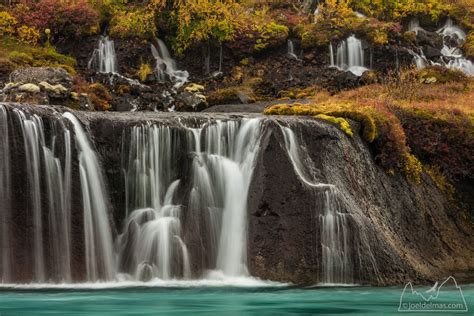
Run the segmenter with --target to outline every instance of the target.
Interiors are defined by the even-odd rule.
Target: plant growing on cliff
[[[181,55],[185,50],[194,45],[201,45],[204,43],[216,42],[221,43],[229,40],[233,38],[235,31],[237,15],[239,4],[233,0],[178,0],[175,4],[175,9],[173,16],[177,29],[176,38],[174,44],[175,51]]]
[[[157,32],[154,17],[154,12],[146,8],[137,8],[139,9],[127,10],[121,10],[115,13],[115,14],[110,22],[110,28],[109,33],[112,37],[121,38],[130,38],[151,39],[155,37]]]

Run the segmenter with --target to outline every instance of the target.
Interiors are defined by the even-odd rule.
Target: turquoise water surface
[[[14,289],[0,288],[0,315],[134,315],[307,315],[316,314],[339,315],[402,315],[411,314],[398,312],[402,288],[349,287],[341,288],[298,288],[275,286],[238,288],[221,286],[217,287],[139,287],[90,289],[85,288],[35,289],[30,288]],[[474,315],[474,285],[464,285],[462,289],[469,311],[465,313],[451,313],[455,315]],[[453,289],[448,289],[444,294],[443,301],[449,302],[458,293]],[[433,313],[416,313],[415,315],[429,315]]]

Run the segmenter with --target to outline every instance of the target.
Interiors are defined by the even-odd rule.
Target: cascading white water
[[[106,192],[104,188],[105,184],[103,180],[98,159],[95,153],[91,147],[88,139],[80,123],[73,114],[67,112],[62,115],[71,122],[74,128],[76,144],[79,157],[79,164],[81,185],[84,214],[84,227],[85,253],[87,280],[91,281],[104,280],[112,280],[116,274],[111,230],[107,210],[107,203]]]
[[[287,55],[292,59],[298,60],[299,59],[295,53],[294,46],[294,44],[292,40],[288,39],[287,44]]]
[[[314,197],[322,206],[322,212],[319,216],[320,232],[320,238],[322,254],[321,275],[320,279],[321,283],[330,284],[354,284],[352,260],[349,243],[350,231],[347,220],[353,216],[346,212],[342,204],[344,200],[337,189],[334,185],[322,183],[316,180],[314,163],[306,152],[305,146],[299,143],[295,134],[291,128],[280,125],[284,137],[286,149],[295,171],[299,178],[312,192]]]
[[[90,60],[89,59],[88,68],[91,69],[95,69],[100,72],[105,73],[118,73],[118,66],[116,54],[115,49],[114,41],[107,36],[103,36],[99,41],[97,50],[95,49]]]
[[[352,35],[338,45],[335,57],[334,59],[334,51],[331,43],[330,46],[331,66],[343,71],[348,71],[352,72],[355,76],[361,76],[364,72],[370,70],[365,67],[364,49],[363,48],[362,41],[358,39],[353,35]]]
[[[6,108],[2,105],[0,105],[0,249],[2,256],[0,262],[0,282],[6,283],[11,281],[11,245],[12,241],[10,235],[10,225],[9,225],[11,218],[11,188],[10,165],[10,150],[8,126],[8,114]]]
[[[410,50],[408,52],[414,56],[414,61],[418,69],[422,69],[429,65],[443,65],[448,68],[459,70],[470,76],[474,76],[474,64],[462,54],[463,53],[459,47],[465,42],[466,34],[461,28],[455,25],[452,19],[448,18],[444,26],[439,29],[437,33],[443,36],[443,47],[441,50],[442,57],[440,61],[435,62],[427,59],[421,47],[420,50],[420,54],[416,53]],[[418,19],[412,19],[407,30],[415,32],[425,31],[419,24]],[[457,44],[452,47],[452,43]]]
[[[474,65],[471,61],[464,57],[462,51],[457,47],[452,47],[448,40],[450,39],[455,41],[458,45],[462,45],[466,39],[466,34],[460,27],[456,26],[452,20],[448,18],[445,24],[442,28],[436,31],[444,36],[443,41],[443,47],[441,52],[445,59],[446,66],[449,68],[456,69],[463,71],[466,75],[474,76]]]
[[[212,264],[207,268],[218,270],[225,276],[244,276],[248,274],[246,264],[246,228],[247,196],[259,141],[259,128],[260,124],[258,119],[247,119],[240,121],[226,121],[206,122],[197,128],[173,129],[167,126],[149,125],[132,128],[129,141],[130,145],[125,171],[128,212],[124,233],[119,237],[120,251],[120,270],[141,280],[147,280],[152,277],[163,279],[191,277],[190,258],[184,237],[181,230],[182,207],[174,201],[175,192],[179,189],[182,180],[178,179],[179,168],[175,163],[178,159],[175,149],[179,147],[180,133],[185,133],[188,146],[188,153],[192,154],[191,171],[191,189],[186,206],[190,216],[209,223],[200,236],[209,242],[206,255],[212,258]]]
[[[158,39],[157,38],[158,48],[151,44],[151,50],[154,57],[156,61],[155,73],[159,81],[163,82],[169,79],[169,80],[175,84],[174,86],[176,90],[177,89],[182,86],[188,81],[189,73],[185,71],[178,70],[175,60],[171,56],[165,44],[162,40]]]
[[[128,155],[128,164],[124,166],[126,186],[126,200],[128,217],[126,221],[124,232],[119,238],[120,249],[119,253],[120,267],[121,271],[133,275],[140,280],[145,281],[149,278],[156,277],[167,280],[178,276],[186,278],[190,278],[190,265],[188,252],[185,244],[181,238],[181,224],[180,220],[181,206],[173,204],[175,193],[179,185],[179,180],[175,178],[173,166],[176,160],[177,138],[176,131],[166,126],[146,125],[133,128],[130,134],[130,147]],[[180,269],[175,267],[181,265]]]
[[[33,277],[36,282],[43,282],[49,279],[68,282],[72,279],[71,272],[70,207],[71,168],[69,131],[60,126],[60,130],[63,131],[65,157],[64,172],[60,159],[55,155],[56,136],[57,130],[53,135],[50,147],[46,142],[43,121],[39,116],[29,114],[15,108],[14,112],[21,127],[25,151],[28,192],[28,208],[32,210],[33,232],[33,258],[34,266]],[[48,213],[48,224],[49,238],[48,243],[51,247],[49,258],[45,258],[45,243],[43,217],[43,213]],[[47,196],[47,210],[42,208],[42,195]],[[43,169],[40,162],[43,162]]]
[[[409,21],[408,30],[409,32],[413,32],[417,34],[418,34],[419,31],[424,31],[424,30],[421,26],[420,28],[420,23],[418,19],[417,18],[413,18]]]
[[[43,124],[41,120],[37,115],[32,115],[29,119],[24,112],[17,110],[15,112],[20,122],[23,136],[24,143],[28,186],[30,199],[29,203],[33,216],[33,225],[34,279],[38,282],[42,282],[46,281],[43,235],[42,210],[41,203],[41,180],[40,175],[41,165],[40,149],[44,142]]]
[[[43,145],[43,153],[46,176],[46,186],[49,205],[49,229],[52,236],[50,243],[53,257],[58,259],[53,261],[53,277],[63,282],[71,282],[72,278],[71,269],[71,181],[71,145],[70,132],[64,129],[64,141],[65,159],[64,172],[59,158],[54,156],[54,151]]]

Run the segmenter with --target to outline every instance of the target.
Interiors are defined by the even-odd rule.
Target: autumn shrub
[[[451,5],[449,1],[441,0],[396,0],[384,1],[362,0],[350,0],[350,6],[359,12],[378,19],[388,21],[400,21],[404,18],[412,16],[426,16],[434,21],[438,20],[441,16],[446,15],[451,9]]]
[[[364,19],[358,17],[354,11],[349,7],[349,3],[346,1],[329,0],[319,6],[319,13],[314,23],[302,25],[302,26],[296,30],[301,38],[302,47],[308,48],[327,45],[332,42],[336,42],[344,39],[361,28]]]
[[[83,0],[72,1],[72,0],[59,1],[55,0],[40,0],[36,1],[28,2],[28,5],[20,4],[12,9],[12,15],[17,19],[19,24],[33,28],[42,32],[46,29],[51,29],[51,40],[58,41],[76,38],[97,32],[99,19],[98,13],[94,11],[87,1]]]
[[[139,69],[137,74],[138,74],[139,79],[143,82],[146,81],[146,80],[149,75],[153,74],[153,68],[147,63],[143,63],[143,61],[140,65]]]
[[[407,138],[407,142],[414,154],[427,164],[440,166],[441,170],[454,179],[465,178],[474,179],[474,116],[459,110],[446,108],[442,109],[434,109],[415,107],[397,107],[395,112],[402,122]]]
[[[131,38],[152,39],[156,34],[156,29],[153,11],[146,9],[137,9],[126,11],[120,11],[115,14],[111,20],[109,33],[112,37],[121,38]]]
[[[106,111],[110,109],[110,102],[112,101],[112,97],[110,93],[107,88],[103,85],[99,83],[93,83],[88,86],[86,91],[90,99],[93,104],[95,109],[99,111]]]
[[[14,34],[16,30],[17,20],[16,18],[11,15],[7,12],[0,12],[0,37]]]
[[[177,31],[173,46],[177,53],[181,54],[190,47],[206,45],[212,42],[221,43],[233,39],[235,33],[240,10],[240,6],[236,0],[180,0],[175,2],[174,9],[172,16],[173,22],[176,27]]]
[[[37,44],[40,38],[40,33],[34,28],[29,27],[25,25],[23,25],[17,29],[17,36],[20,41],[27,44],[30,44],[34,46]]]

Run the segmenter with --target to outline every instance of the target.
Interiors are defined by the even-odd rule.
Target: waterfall
[[[28,118],[24,112],[20,111],[15,111],[20,122],[24,142],[25,154],[25,161],[27,172],[27,180],[30,200],[29,203],[33,216],[33,227],[34,277],[36,282],[44,282],[46,279],[43,237],[42,208],[41,201],[41,180],[40,176],[41,166],[40,148],[44,145],[44,137],[43,126],[41,118],[35,115]]]
[[[413,32],[417,34],[418,34],[419,31],[424,31],[424,30],[421,26],[420,28],[420,23],[418,19],[417,18],[413,18],[409,21],[408,30],[409,32]]]
[[[299,59],[295,53],[294,48],[294,44],[292,40],[288,39],[287,44],[287,48],[288,52],[287,53],[288,57],[292,59],[299,60]]]
[[[102,178],[99,162],[95,153],[89,143],[87,136],[82,128],[81,124],[73,114],[67,112],[62,115],[71,122],[74,128],[79,163],[81,187],[84,212],[84,231],[87,280],[91,281],[104,280],[112,280],[115,276],[115,267],[113,250],[112,237],[107,210],[108,210],[106,197],[105,184]]]
[[[299,143],[295,134],[291,128],[280,125],[284,138],[286,150],[291,161],[296,174],[301,181],[305,184],[315,200],[316,204],[320,206],[322,211],[316,214],[320,227],[319,231],[320,237],[320,246],[322,251],[320,277],[321,283],[328,284],[353,284],[353,260],[349,243],[349,238],[351,238],[351,231],[349,225],[349,220],[354,220],[353,215],[347,212],[344,205],[344,199],[334,185],[322,183],[316,180],[314,164],[306,151],[305,146]]]
[[[455,40],[458,45],[462,45],[466,39],[466,33],[459,27],[455,25],[452,19],[448,18],[444,26],[437,31],[438,33],[443,35],[443,47],[441,51],[443,56],[446,67],[460,70],[466,74],[474,77],[474,65],[471,61],[464,57],[462,51],[456,46],[452,47],[449,41],[449,39]]]
[[[187,210],[189,216],[205,223],[205,229],[198,228],[212,262],[206,269],[221,271],[225,276],[242,276],[248,274],[246,265],[247,237],[247,196],[258,148],[260,120],[254,119],[238,121],[228,121],[204,122],[197,127],[174,128],[152,124],[134,127],[126,138],[127,157],[124,167],[126,185],[127,215],[123,232],[119,238],[120,249],[119,258],[120,271],[145,281],[150,276],[165,279],[191,277],[190,256],[182,228],[183,208]],[[187,143],[185,156],[192,159],[189,170],[191,178],[189,200],[181,205],[175,200],[176,192],[181,189],[180,169],[175,163],[181,159],[176,149],[182,148],[184,139]],[[184,132],[185,138],[180,137]]]
[[[343,71],[348,71],[352,72],[355,76],[360,76],[369,69],[365,67],[364,58],[364,52],[363,48],[362,41],[358,39],[353,35],[352,35],[338,45],[335,59],[333,50],[332,45],[330,45],[331,61],[331,66]]]
[[[7,109],[2,105],[0,105],[0,231],[0,248],[2,256],[0,263],[0,282],[10,282],[11,272],[11,242],[12,242],[10,233],[11,209],[11,192],[10,163],[10,150],[8,126],[8,116]]]
[[[98,47],[94,51],[91,58],[88,63],[88,69],[95,69],[100,72],[105,73],[118,73],[118,66],[116,54],[115,50],[114,41],[110,40],[108,36],[102,36],[98,43]]]
[[[162,40],[158,39],[157,38],[158,48],[151,44],[151,50],[154,57],[156,61],[155,73],[159,81],[163,82],[168,79],[176,85],[173,86],[177,89],[184,85],[188,81],[189,73],[185,71],[178,70],[175,60],[171,57],[169,52],[165,44]]]

